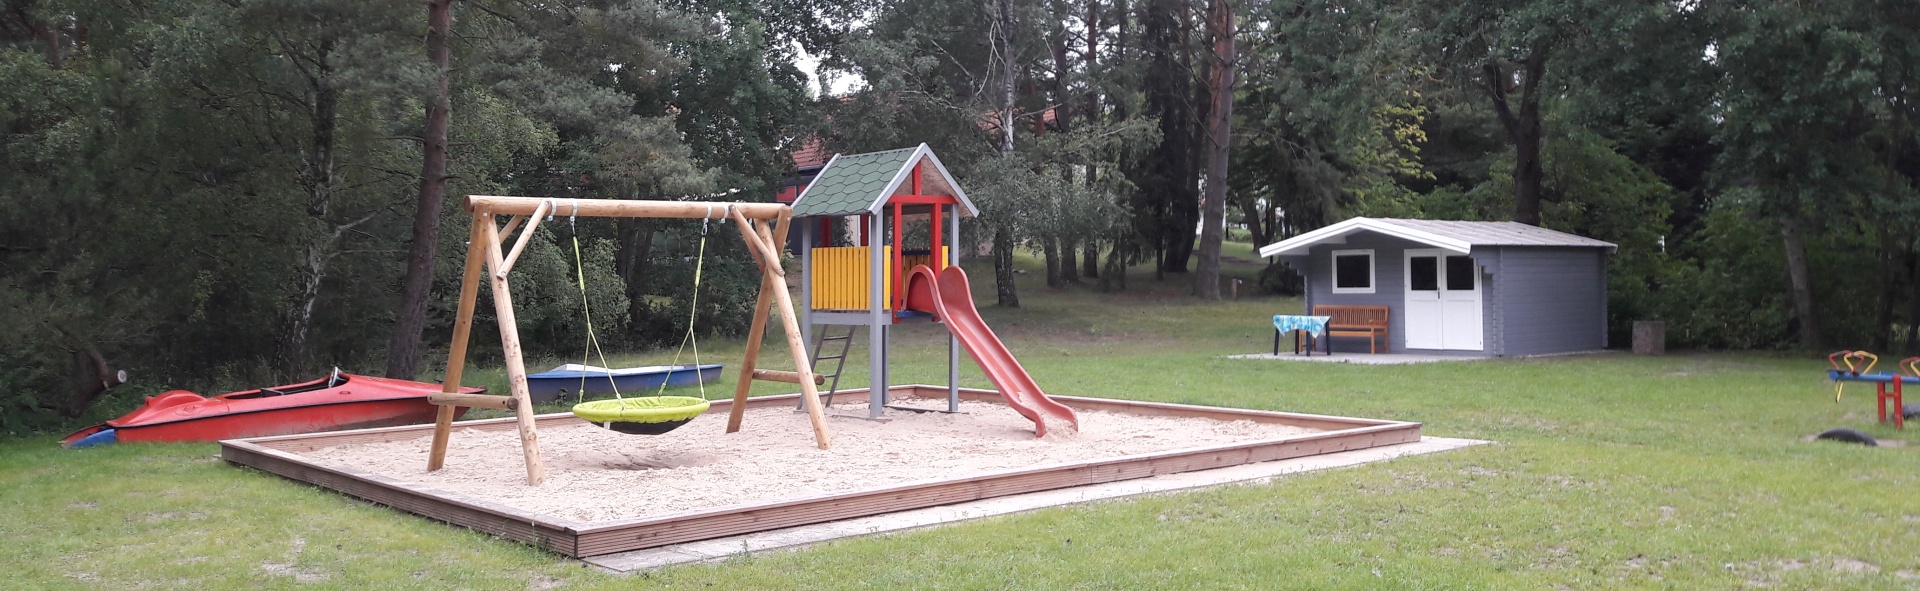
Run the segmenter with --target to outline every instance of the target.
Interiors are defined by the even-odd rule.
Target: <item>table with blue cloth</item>
[[[1323,341],[1328,342],[1324,352],[1330,356],[1330,339],[1325,338],[1330,316],[1282,315],[1274,315],[1273,320],[1275,330],[1273,354],[1278,355],[1281,333],[1294,332],[1294,353],[1298,355],[1301,351],[1302,334],[1306,337],[1306,354],[1311,355],[1315,343]]]

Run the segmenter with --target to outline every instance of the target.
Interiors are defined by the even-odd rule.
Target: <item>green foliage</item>
[[[1704,229],[1696,235],[1694,263],[1677,267],[1664,290],[1671,295],[1662,317],[1667,323],[1668,336],[1676,343],[1702,347],[1751,348],[1778,348],[1788,343],[1791,314],[1782,286],[1787,282],[1776,234],[1738,199],[1729,199],[1716,206],[1707,217]]]
[[[1655,319],[1669,306],[1661,302],[1664,278],[1670,276],[1675,264],[1665,252],[1664,242],[1670,230],[1666,225],[1674,192],[1658,176],[1616,152],[1607,142],[1591,134],[1576,129],[1566,137],[1558,138],[1544,149],[1545,177],[1544,187],[1549,198],[1542,211],[1543,226],[1614,243],[1618,248],[1608,258],[1608,313],[1609,343],[1630,343],[1632,321]]]
[[[700,260],[701,240],[697,223],[686,222],[666,233],[656,251],[662,255],[656,259],[646,288],[651,304],[648,314],[650,328],[640,333],[643,346],[669,347],[678,345],[686,335],[690,319],[695,333],[700,338],[743,335],[748,331],[761,280],[759,268],[752,262],[732,223],[710,223],[707,228],[704,264]],[[785,261],[783,268],[798,269],[797,262]],[[696,270],[699,274],[698,293],[695,284]],[[798,276],[797,271],[789,270],[789,276]]]
[[[63,422],[48,405],[75,390],[74,351],[97,348],[112,367],[128,369],[144,393],[109,392],[105,408],[165,386],[215,392],[309,377],[287,372],[336,365],[362,373],[381,363],[412,227],[407,215],[417,190],[424,100],[431,75],[419,33],[423,13],[412,5],[262,0],[125,4],[28,0],[0,20],[0,236],[0,329],[8,333],[6,386],[0,393],[9,429],[53,429]],[[558,5],[486,3],[456,5],[450,204],[471,193],[625,198],[714,191],[720,165],[736,171],[723,182],[756,192],[781,174],[781,143],[798,117],[798,82],[784,49],[749,19],[701,29],[702,3],[671,9],[636,0]],[[518,264],[521,329],[533,339],[575,347],[583,333],[570,251],[543,234]],[[470,218],[451,206],[444,214],[428,343],[442,342],[449,331]],[[701,75],[672,50],[695,38],[732,77],[761,80],[758,112],[724,108],[747,94],[699,96],[654,92],[661,88],[693,88]],[[598,322],[621,334],[629,308],[622,283],[613,273],[616,245],[588,237],[588,280]],[[52,56],[43,40],[7,36],[46,23],[60,43]],[[702,106],[678,120],[673,102],[691,100]],[[811,27],[784,27],[781,34],[801,32],[818,41]]]
[[[1123,177],[1113,175],[1091,179],[1089,171],[1117,166],[1117,156],[1129,145],[1150,145],[1158,140],[1158,131],[1148,120],[1136,119],[1110,125],[1078,128],[1070,132],[1035,137],[1008,158],[984,158],[959,174],[961,183],[982,213],[975,223],[985,227],[983,233],[1005,228],[1017,242],[1024,242],[1035,250],[1045,240],[1107,235],[1124,229],[1129,223],[1121,199],[1132,188]]]
[[[1236,110],[1240,140],[1233,158],[1233,199],[1272,227],[1260,233],[1272,241],[1321,227],[1353,215],[1386,217],[1418,215],[1406,182],[1432,178],[1420,154],[1427,141],[1428,109],[1418,82],[1427,75],[1422,66],[1409,62],[1405,46],[1379,42],[1351,34],[1354,29],[1395,26],[1402,19],[1389,5],[1338,0],[1292,0],[1259,5],[1250,17],[1255,50],[1249,52]]]

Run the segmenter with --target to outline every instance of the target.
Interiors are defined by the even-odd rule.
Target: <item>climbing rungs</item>
[[[852,333],[847,334],[838,336],[824,336],[818,340],[824,341],[847,340],[852,339]]]
[[[516,409],[516,399],[510,396],[455,393],[433,393],[428,396],[428,401],[434,405],[512,410]]]
[[[756,380],[801,384],[801,375],[797,372],[759,369],[755,369],[752,373],[752,378]],[[825,377],[817,374],[812,376],[815,384],[820,385],[825,384]]]

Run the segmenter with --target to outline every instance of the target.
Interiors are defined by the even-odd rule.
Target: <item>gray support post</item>
[[[885,283],[882,272],[886,263],[882,248],[886,243],[884,216],[878,213],[870,216],[868,245],[870,253],[870,299],[869,318],[870,376],[869,413],[871,418],[880,418],[883,414],[887,389],[886,356],[888,345],[886,341],[885,328],[892,321],[883,314],[886,304],[883,289]]]
[[[801,273],[799,307],[799,325],[802,335],[802,344],[813,342],[810,336],[814,326],[811,320],[813,307],[811,299],[812,268],[811,261],[811,251],[814,247],[813,232],[814,223],[811,217],[806,218],[794,217],[787,222],[801,224],[800,245],[796,254],[801,260]]]
[[[882,408],[886,405],[891,403],[890,390],[891,381],[890,368],[890,363],[883,363],[881,372],[882,380],[888,387],[880,391],[879,397],[880,403],[878,407]],[[891,329],[891,319],[888,324],[882,325],[881,333],[885,344],[885,350],[890,351]],[[883,413],[875,411],[870,413],[871,418],[879,418]]]
[[[959,347],[956,336],[949,331],[949,352],[948,391],[949,412],[958,412],[959,393],[957,383],[958,379]],[[961,209],[957,203],[952,209],[949,219],[950,229],[947,235],[949,264],[954,267],[960,265],[960,228],[959,221]],[[942,207],[936,203],[935,208]]]

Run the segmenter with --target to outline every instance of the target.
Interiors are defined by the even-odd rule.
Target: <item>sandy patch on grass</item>
[[[733,505],[855,491],[1086,460],[1269,439],[1314,432],[1305,428],[1265,423],[1080,411],[1080,431],[1076,436],[1035,439],[1031,423],[1004,405],[962,401],[959,414],[887,411],[887,421],[867,421],[865,404],[843,402],[828,410],[833,449],[817,450],[806,415],[782,406],[748,410],[740,433],[724,434],[725,416],[702,416],[680,429],[658,436],[626,435],[587,425],[541,429],[539,436],[546,467],[546,482],[540,487],[527,486],[517,432],[464,430],[454,433],[444,470],[424,472],[430,439],[328,447],[304,455],[321,462],[359,469],[474,498],[577,521],[590,522],[670,514]],[[945,401],[908,400],[916,406],[945,408]]]

